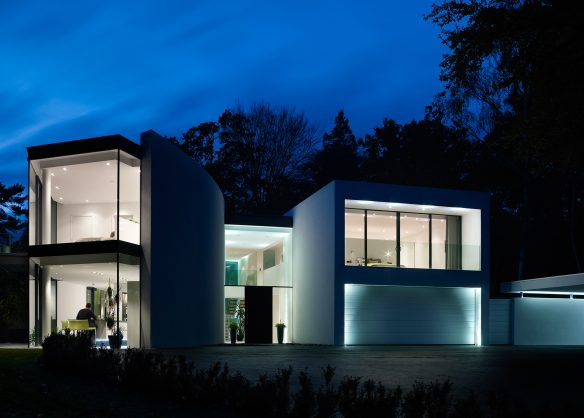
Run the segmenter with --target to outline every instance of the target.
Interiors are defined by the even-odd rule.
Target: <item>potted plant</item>
[[[281,321],[279,324],[278,322],[275,326],[277,329],[277,334],[278,344],[283,344],[284,332],[284,328],[287,326],[283,323]]]
[[[230,322],[229,325],[230,334],[230,338],[231,344],[236,344],[236,340],[237,332],[239,327],[238,323],[234,322]]]
[[[237,341],[243,341],[245,337],[245,310],[244,306],[238,305],[236,313],[236,317],[239,321],[239,325],[237,331]]]
[[[113,290],[110,284],[108,282],[108,287],[106,291],[105,298],[105,318],[106,326],[111,333],[108,337],[110,348],[115,349],[121,348],[123,337],[123,335],[117,325],[116,316],[117,312],[117,305],[119,300],[119,296],[117,293],[114,297]]]

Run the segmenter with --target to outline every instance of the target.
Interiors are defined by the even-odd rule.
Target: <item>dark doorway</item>
[[[245,324],[245,339],[246,343],[255,344],[272,344],[272,287],[248,286],[245,289],[246,319]]]

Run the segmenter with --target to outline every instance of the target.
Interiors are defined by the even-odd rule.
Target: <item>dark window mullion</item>
[[[429,268],[432,269],[432,214],[428,214],[429,222]]]
[[[401,267],[401,240],[400,221],[400,216],[401,216],[400,212],[395,212],[396,214],[396,261],[397,267]]]
[[[368,223],[367,221],[368,211],[366,210],[364,210],[364,254],[365,260],[364,264],[365,266],[369,265],[367,263],[368,258],[367,255],[367,239],[368,241],[367,232],[367,227]]]

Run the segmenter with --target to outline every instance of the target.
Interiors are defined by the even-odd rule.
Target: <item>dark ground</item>
[[[516,402],[534,406],[541,405],[555,405],[580,402],[584,390],[584,347],[533,347],[499,346],[482,347],[468,346],[352,346],[342,347],[299,345],[233,346],[226,345],[185,350],[164,350],[169,354],[182,354],[194,362],[197,367],[206,367],[216,361],[227,362],[231,370],[241,371],[248,378],[255,381],[260,373],[271,373],[290,364],[295,372],[291,378],[295,389],[297,372],[307,368],[317,387],[322,382],[321,368],[329,364],[336,368],[335,382],[345,375],[359,376],[379,381],[390,386],[399,385],[408,390],[415,381],[452,380],[455,396],[467,396],[469,389],[484,399],[491,392],[507,396]]]

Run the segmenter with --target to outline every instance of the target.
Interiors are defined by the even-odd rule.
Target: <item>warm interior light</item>
[[[65,167],[62,168],[63,171],[67,171],[67,168]]]
[[[60,188],[60,186],[55,186],[55,189],[59,190]]]

